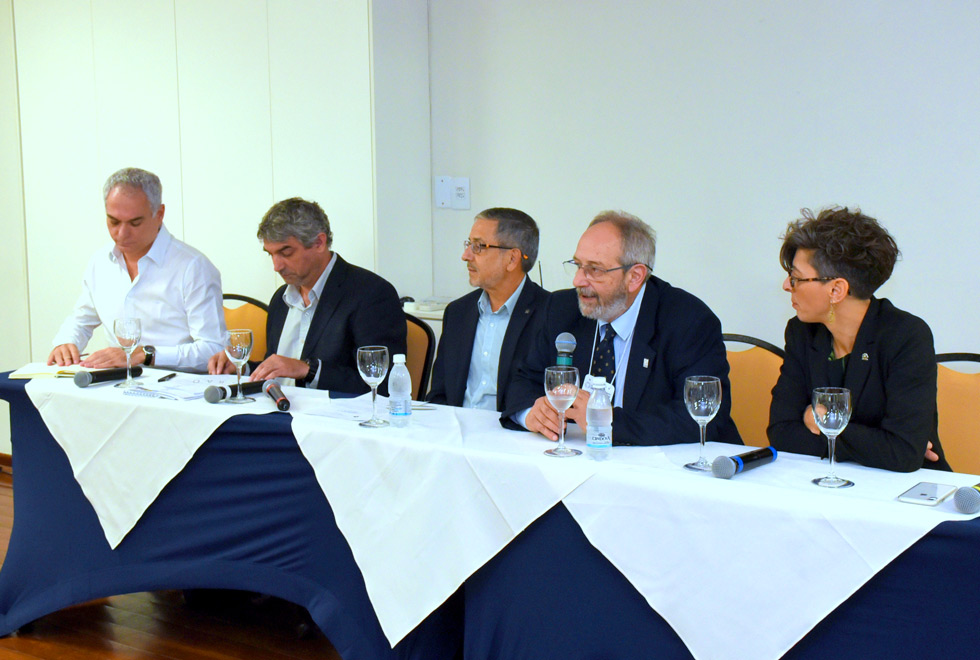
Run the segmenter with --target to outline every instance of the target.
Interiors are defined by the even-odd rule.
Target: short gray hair
[[[158,176],[148,171],[137,168],[123,168],[110,175],[103,187],[103,193],[104,203],[113,189],[119,186],[123,186],[142,190],[150,204],[152,214],[156,214],[162,203],[162,185]]]
[[[647,266],[648,276],[652,276],[656,250],[656,232],[648,225],[636,216],[622,211],[607,210],[600,213],[591,221],[589,227],[606,222],[611,223],[619,229],[621,237],[621,248],[620,266],[628,266],[643,264]]]
[[[257,233],[258,238],[263,241],[284,242],[293,236],[306,248],[311,247],[320,233],[326,234],[326,248],[331,248],[333,237],[327,215],[316,202],[294,197],[276,203],[266,213],[260,223]]]
[[[517,209],[502,207],[496,207],[482,211],[475,218],[498,222],[496,230],[498,241],[506,243],[521,250],[522,256],[522,269],[525,274],[532,269],[538,255],[539,230],[533,218],[526,213]]]

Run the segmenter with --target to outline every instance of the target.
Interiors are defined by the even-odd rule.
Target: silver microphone
[[[555,341],[555,346],[558,354],[556,362],[558,366],[572,366],[572,356],[577,344],[575,336],[568,332],[562,332],[557,337]]]

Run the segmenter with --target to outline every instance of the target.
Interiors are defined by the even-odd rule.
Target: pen
[[[173,378],[177,375],[176,373],[172,373],[167,375],[166,375],[158,379],[158,382],[163,382],[169,380]]]

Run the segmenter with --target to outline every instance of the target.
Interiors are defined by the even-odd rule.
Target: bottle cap
[[[403,365],[406,361],[406,359],[405,354],[395,354],[393,357],[393,363],[396,364],[402,363]]]

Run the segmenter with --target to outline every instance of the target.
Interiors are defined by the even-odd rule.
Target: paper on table
[[[79,388],[69,381],[58,379],[31,380],[25,388],[53,437],[65,451],[79,485],[97,514],[110,547],[115,549],[170,480],[180,472],[196,451],[219,425],[236,414],[261,414],[277,410],[271,399],[263,397],[246,406],[228,406],[209,404],[203,401],[168,401],[125,396],[123,390],[108,384]],[[215,379],[230,382],[234,376],[200,376],[202,390]],[[144,369],[145,378],[159,378],[167,371]]]
[[[85,369],[79,365],[72,365],[64,366],[50,365],[40,362],[35,362],[26,365],[9,374],[8,378],[12,380],[43,378],[71,378],[79,371]]]

